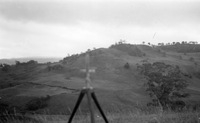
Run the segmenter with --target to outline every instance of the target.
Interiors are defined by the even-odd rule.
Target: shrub
[[[50,97],[48,94],[47,97],[43,97],[37,98],[34,99],[29,101],[25,106],[25,110],[32,111],[36,111],[36,110],[44,108],[48,106],[48,102],[50,98]]]
[[[59,64],[56,65],[51,66],[47,66],[48,71],[56,70],[55,71],[57,70],[61,70],[65,68],[61,65]]]
[[[170,106],[171,110],[176,111],[182,111],[183,109],[186,105],[184,101],[178,100],[176,101],[172,101],[170,104]]]
[[[125,69],[129,69],[130,67],[129,63],[127,62],[124,66]]]
[[[10,70],[11,66],[7,64],[3,64],[2,71],[7,72]]]

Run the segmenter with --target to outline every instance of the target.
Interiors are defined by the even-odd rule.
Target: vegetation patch
[[[44,108],[48,106],[48,101],[50,100],[50,96],[45,96],[47,97],[41,97],[30,100],[25,106],[25,110],[30,111],[36,111],[36,110]]]
[[[146,84],[146,90],[149,94],[152,99],[152,102],[147,105],[151,106],[149,105],[156,106],[160,106],[165,109],[170,108],[173,110],[181,110],[184,106],[185,108],[185,102],[182,100],[181,99],[189,96],[189,94],[183,91],[185,90],[188,85],[188,82],[184,79],[179,67],[177,66],[168,65],[162,62],[156,62],[152,64],[150,63],[145,63],[141,65],[138,66],[138,68],[142,74],[146,76],[146,78],[148,81]]]

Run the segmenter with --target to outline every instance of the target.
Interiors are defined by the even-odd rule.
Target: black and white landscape
[[[91,84],[102,108],[107,118],[110,123],[194,123],[200,122],[200,34],[199,36],[200,28],[200,2],[196,0],[186,1],[188,0],[159,0],[139,0],[109,0],[47,0],[2,0],[0,3],[0,122],[17,123],[49,123],[66,122],[68,121],[77,100],[80,92],[85,85],[86,77],[86,63],[89,63]],[[72,122],[84,123],[90,122],[90,112],[88,105],[87,99],[85,96]],[[105,122],[93,103],[95,121],[99,123]],[[85,60],[88,53],[90,59]]]

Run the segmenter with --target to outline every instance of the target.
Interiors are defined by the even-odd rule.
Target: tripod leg
[[[91,116],[91,123],[95,123],[94,112],[91,101],[91,90],[88,89],[87,92],[88,104]]]
[[[85,92],[86,91],[81,91],[81,92],[76,103],[76,104],[70,117],[68,123],[71,123],[72,120],[81,102],[84,96]]]
[[[100,112],[103,117],[103,119],[104,119],[106,123],[108,123],[108,121],[102,109],[101,108],[101,107],[98,101],[94,92],[92,92],[91,95],[96,105]]]

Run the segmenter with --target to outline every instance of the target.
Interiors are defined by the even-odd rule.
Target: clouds
[[[141,1],[143,2],[135,1],[128,1],[122,2],[124,1],[112,2],[114,1],[108,2],[107,1],[101,2],[94,2],[90,1],[82,2],[75,1],[75,2],[71,1],[65,2],[64,1],[60,2],[50,1],[52,2],[27,2],[21,1],[23,2],[6,2],[1,5],[0,13],[5,17],[9,19],[24,21],[35,21],[47,23],[55,23],[76,24],[80,21],[92,21],[100,23],[109,24],[118,24],[122,25],[125,24],[146,25],[144,26],[151,25],[157,23],[166,23],[176,24],[181,21],[194,21],[198,22],[200,17],[199,16],[200,12],[199,5],[200,2],[171,2]]]
[[[68,53],[72,54],[73,53],[79,53],[83,51],[85,51],[89,48],[105,46],[107,45],[104,45],[108,43],[102,42],[106,40],[106,38],[100,34],[98,34],[90,29],[87,28],[88,24],[80,23],[76,26],[72,25],[58,24],[47,24],[32,22],[27,22],[25,23],[20,21],[10,20],[8,21],[4,19],[0,18],[0,31],[1,33],[0,38],[1,38],[0,42],[1,46],[0,51],[0,56],[11,57],[18,57],[41,56],[51,56],[63,57],[67,56]]]
[[[53,0],[51,1],[28,1],[19,0],[21,1],[1,2],[0,7],[0,57],[47,56],[65,56],[69,53],[76,53],[87,50],[88,48],[99,47],[106,47],[120,39],[125,39],[131,43],[140,43],[143,41],[154,43],[158,43],[158,41],[164,41],[169,42],[187,40],[200,40],[199,31],[200,33],[200,5],[198,1],[194,1],[190,2],[186,1],[163,1],[165,2],[143,0],[141,1],[131,1],[127,0],[119,1],[95,1],[89,0],[85,1],[77,0],[60,1],[58,2]],[[156,31],[156,35],[154,39],[152,37]]]

